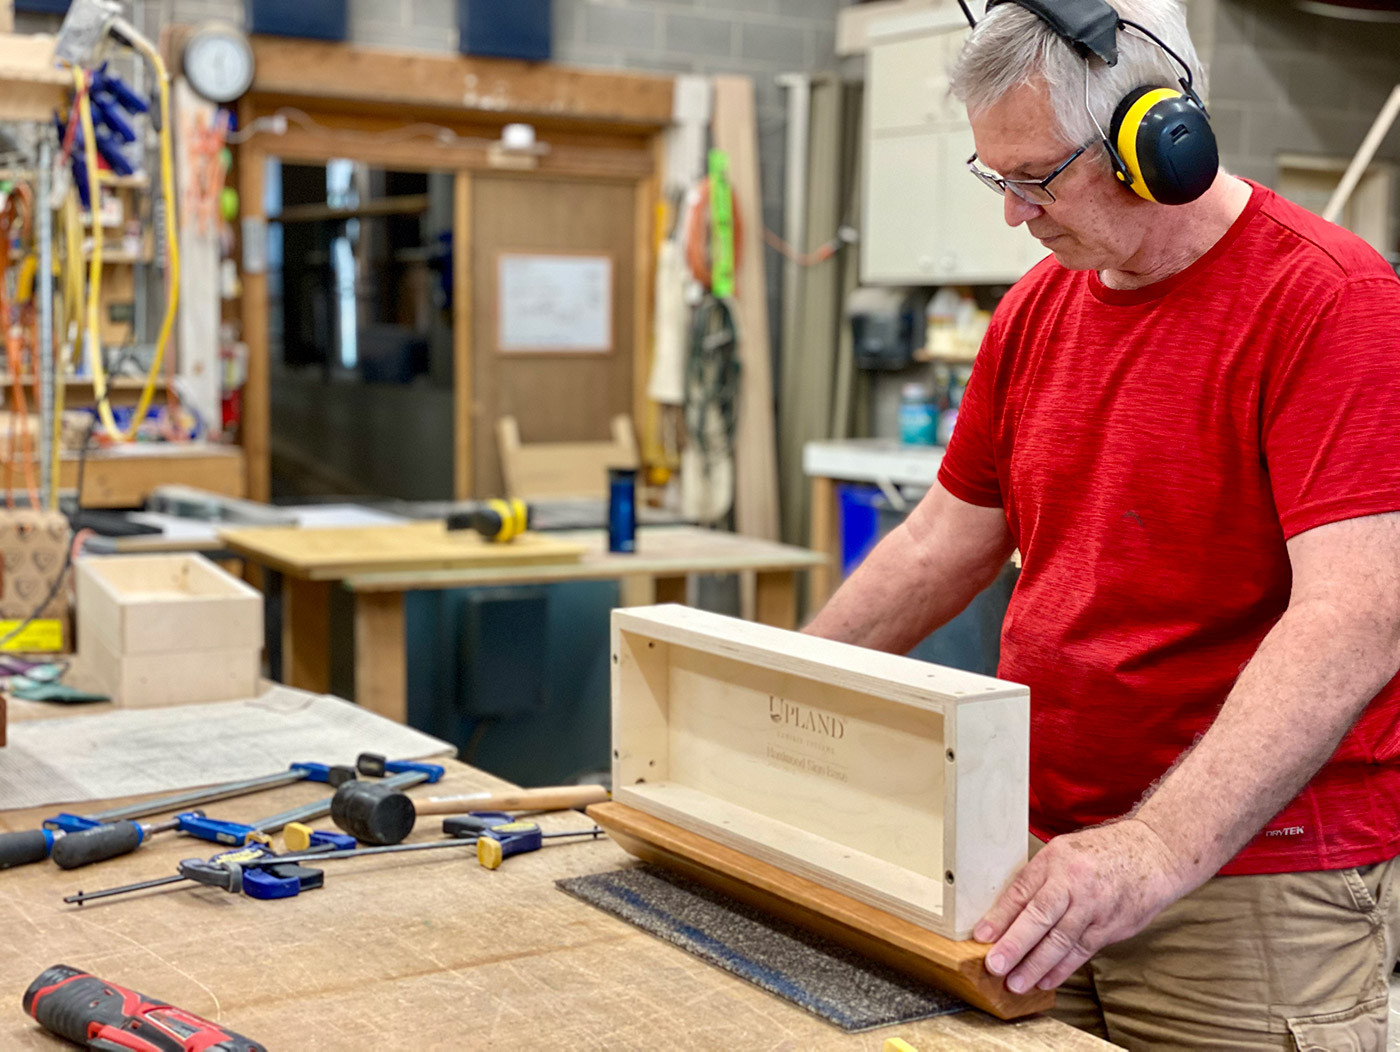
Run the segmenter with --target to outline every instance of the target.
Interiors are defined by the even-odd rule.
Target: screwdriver
[[[194,805],[232,798],[305,780],[328,783],[336,787],[357,776],[350,768],[311,763],[294,763],[285,771],[255,778],[230,782],[86,815],[61,813],[43,821],[41,829],[0,834],[0,870],[41,861],[49,857],[56,843],[64,835],[97,828],[105,823],[146,817]]]
[[[61,868],[72,869],[117,857],[135,850],[154,832],[177,830],[204,840],[236,846],[246,844],[249,840],[266,839],[266,834],[279,831],[289,824],[320,818],[329,813],[336,798],[332,796],[269,817],[252,825],[208,818],[201,812],[185,812],[158,826],[144,826],[132,821],[116,822],[66,836],[52,848],[52,858]],[[377,785],[387,789],[398,789],[425,782],[436,782],[445,771],[438,765],[415,764],[412,769],[386,779]]]

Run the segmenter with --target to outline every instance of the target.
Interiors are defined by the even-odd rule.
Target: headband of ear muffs
[[[1175,89],[1139,87],[1122,99],[1114,111],[1108,136],[1116,156],[1115,175],[1144,200],[1171,205],[1184,204],[1199,198],[1212,184],[1219,168],[1218,148],[1205,109],[1189,95]]]
[[[988,0],[987,10],[1004,3],[1013,3],[1035,14],[1087,60],[1094,54],[1111,66],[1117,63],[1116,30],[1127,25],[1139,31],[1170,56],[1185,71],[1179,88],[1141,87],[1129,93],[1116,107],[1105,142],[1117,179],[1141,198],[1161,204],[1184,204],[1199,198],[1212,185],[1219,168],[1218,148],[1205,107],[1193,87],[1190,69],[1180,57],[1145,27],[1123,20],[1106,0]]]

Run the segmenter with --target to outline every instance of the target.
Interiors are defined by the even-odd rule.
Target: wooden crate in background
[[[257,695],[263,632],[263,596],[198,554],[105,556],[80,559],[76,565],[78,651],[82,665],[118,706],[141,707],[246,698]]]

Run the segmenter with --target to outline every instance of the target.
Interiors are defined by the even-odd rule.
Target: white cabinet
[[[975,148],[962,104],[948,94],[948,74],[966,36],[966,27],[954,3],[951,12],[941,11],[919,22],[907,18],[873,26],[868,62],[861,262],[861,278],[867,284],[1000,284],[1015,281],[1046,253],[1022,226],[1013,230],[1004,223],[1002,202],[966,172],[965,163]]]

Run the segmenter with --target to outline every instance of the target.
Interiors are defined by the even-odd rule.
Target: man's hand
[[[1008,989],[1020,994],[1034,986],[1053,990],[1102,947],[1138,933],[1164,908],[1195,886],[1181,873],[1178,860],[1151,828],[1134,818],[1054,838],[1028,862],[974,929],[975,940],[996,943],[987,954],[986,966],[994,975],[1006,975]]]

